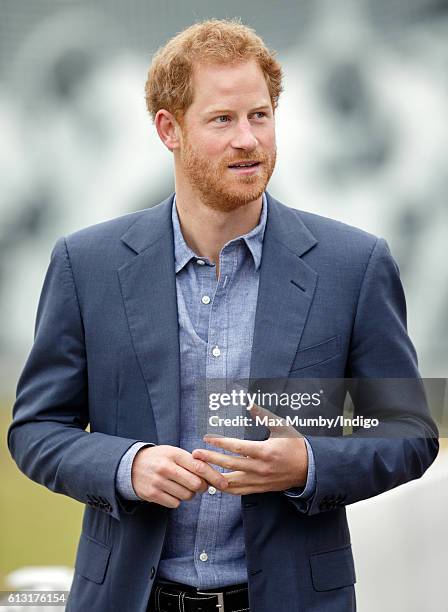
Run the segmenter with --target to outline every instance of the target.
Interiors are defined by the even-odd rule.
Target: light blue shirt
[[[183,237],[174,198],[172,213],[174,238],[176,285],[179,328],[181,390],[181,406],[180,447],[190,452],[197,448],[214,448],[203,441],[202,432],[198,431],[198,381],[214,379],[235,381],[249,379],[250,362],[264,233],[268,214],[266,197],[263,193],[263,208],[258,225],[248,233],[225,244],[220,253],[218,280],[215,265],[204,257],[197,256],[186,243]],[[241,504],[241,497],[223,493],[209,486],[209,490],[170,510],[165,541],[157,573],[157,577],[206,589],[247,582],[247,572]],[[134,456],[145,443],[140,442],[133,445],[122,458],[117,474],[117,490],[124,498],[138,500],[131,482],[131,469]],[[308,454],[308,474],[305,488],[283,491],[286,496],[299,497],[309,502],[315,490],[315,466],[311,448],[305,438]],[[213,466],[217,470],[223,472],[224,468]]]

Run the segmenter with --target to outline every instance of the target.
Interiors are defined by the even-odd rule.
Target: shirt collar
[[[262,249],[267,217],[267,198],[263,191],[262,198],[262,209],[259,222],[251,231],[244,235],[237,237],[226,243],[223,248],[233,242],[240,240],[244,240],[253,258],[256,270],[258,270],[261,264]],[[175,270],[176,274],[192,259],[203,259],[196,254],[186,243],[182,233],[176,206],[176,198],[174,195],[172,207],[172,221],[174,240]]]

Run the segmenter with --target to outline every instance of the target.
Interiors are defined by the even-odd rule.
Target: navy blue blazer
[[[34,344],[20,379],[8,439],[9,450],[20,469],[33,480],[86,504],[67,612],[146,611],[163,544],[169,509],[153,503],[124,501],[116,494],[115,477],[122,454],[138,440],[174,445],[179,444],[179,345],[170,197],[158,206],[90,227],[59,240],[54,248],[38,308]],[[264,240],[251,365],[251,378],[325,377],[418,378],[416,354],[406,331],[406,306],[398,271],[384,240],[344,224],[287,207],[268,195],[268,217]],[[438,454],[437,430],[424,401],[407,401],[398,412],[399,396],[382,403],[382,419],[388,421],[388,436],[345,437],[309,436],[316,463],[317,488],[311,504],[289,498],[279,491],[241,496],[248,568],[250,607],[255,612],[348,612],[355,609],[355,573],[345,506],[380,493],[422,475]],[[390,432],[405,424],[409,435],[393,437]],[[357,414],[370,411],[362,403],[356,406]]]

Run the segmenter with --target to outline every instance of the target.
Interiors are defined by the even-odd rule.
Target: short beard
[[[237,176],[239,185],[244,188],[226,188],[224,177],[228,170],[228,165],[235,161],[235,158],[222,161],[218,166],[199,155],[193,148],[185,135],[181,154],[181,161],[184,173],[188,178],[193,189],[199,193],[202,202],[211,209],[223,212],[231,212],[260,198],[266,187],[274,170],[276,159],[276,150],[272,155],[268,155],[264,152],[260,151],[247,154],[241,153],[238,157],[238,162],[255,158],[262,163],[261,174],[255,175]]]

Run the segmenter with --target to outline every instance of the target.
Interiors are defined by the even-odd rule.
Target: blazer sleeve
[[[137,441],[97,432],[90,433],[86,431],[89,421],[87,367],[83,325],[65,239],[61,237],[54,247],[38,306],[33,346],[18,383],[16,400],[13,409],[13,420],[8,431],[8,448],[20,470],[30,478],[55,492],[64,494],[108,513],[120,521],[120,510],[127,512],[116,493],[115,478],[121,457]]]
[[[365,380],[356,386],[360,389],[352,395],[356,415],[379,419],[379,424],[374,431],[360,428],[350,435],[337,437],[307,435],[314,454],[316,475],[316,491],[308,507],[302,504],[299,509],[309,514],[329,510],[380,494],[401,484],[420,477],[436,458],[439,449],[437,427],[430,415],[418,369],[415,350],[407,333],[405,298],[397,266],[384,239],[378,239],[371,253],[361,285],[353,327],[347,364],[346,377]],[[397,379],[397,384],[385,380],[383,385],[379,379]]]

